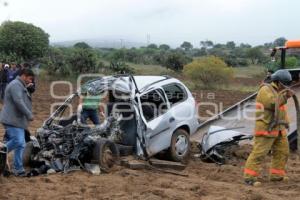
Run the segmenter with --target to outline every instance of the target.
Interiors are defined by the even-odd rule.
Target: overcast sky
[[[199,46],[199,41],[208,39],[220,43],[233,40],[238,43],[242,42],[249,43],[253,45],[260,44],[271,41],[278,37],[283,36],[289,39],[300,39],[300,28],[299,24],[300,14],[299,10],[300,6],[300,0],[6,0],[9,6],[3,7],[3,0],[0,0],[1,4],[0,9],[0,22],[8,20],[29,22],[40,27],[50,34],[50,41],[53,42],[83,39],[107,38],[116,39],[122,38],[128,41],[143,42],[147,42],[147,34],[149,34],[151,42],[160,44],[165,43],[173,45],[178,45],[184,41],[189,41],[193,43],[195,47]]]

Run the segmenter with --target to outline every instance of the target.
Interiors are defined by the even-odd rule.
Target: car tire
[[[109,140],[105,139],[101,139],[96,141],[93,149],[92,156],[92,163],[99,164],[100,168],[106,172],[109,172],[113,167],[119,160],[119,151],[115,143]]]
[[[168,158],[172,160],[178,162],[186,163],[188,160],[190,152],[190,148],[191,144],[190,143],[190,139],[189,135],[185,130],[181,129],[177,129],[173,134],[171,139],[171,143],[170,147],[168,151]]]
[[[30,167],[31,161],[32,161],[32,157],[33,149],[34,149],[33,142],[29,141],[28,143],[27,141],[23,154],[23,165],[26,167]]]

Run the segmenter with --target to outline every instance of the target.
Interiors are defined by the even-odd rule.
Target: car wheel
[[[25,167],[29,167],[32,160],[31,157],[32,159],[32,155],[34,147],[32,142],[30,141],[31,142],[27,142],[23,153],[23,164]]]
[[[171,160],[179,162],[187,162],[189,156],[190,150],[190,142],[189,135],[186,131],[182,129],[177,129],[173,134],[171,140],[171,145],[169,149],[169,156]]]
[[[92,162],[95,163],[99,164],[100,168],[106,172],[109,172],[116,163],[118,162],[119,158],[119,151],[115,143],[109,140],[105,139],[99,139],[101,140],[97,140],[94,147],[92,155]]]

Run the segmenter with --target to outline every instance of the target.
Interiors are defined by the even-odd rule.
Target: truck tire
[[[100,139],[95,142],[95,143],[92,154],[92,163],[97,164],[99,164],[100,168],[106,172],[109,172],[118,161],[119,159],[119,151],[115,143],[109,140],[105,139]]]
[[[173,134],[171,139],[171,143],[170,147],[168,151],[168,157],[172,160],[177,162],[181,162],[186,163],[188,160],[190,152],[190,145],[191,147],[189,135],[185,130],[181,129],[177,129]]]

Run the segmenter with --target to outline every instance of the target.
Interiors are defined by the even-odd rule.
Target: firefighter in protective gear
[[[294,95],[292,91],[286,88],[292,80],[291,74],[286,70],[279,70],[270,76],[272,81],[270,84],[264,83],[260,88],[256,100],[256,118],[253,150],[249,156],[245,165],[244,172],[245,183],[251,185],[260,185],[260,182],[257,181],[262,163],[266,155],[271,151],[272,155],[272,160],[270,172],[270,181],[278,181],[287,180],[286,173],[286,165],[289,153],[289,146],[287,136],[288,123],[287,108],[287,99]]]

